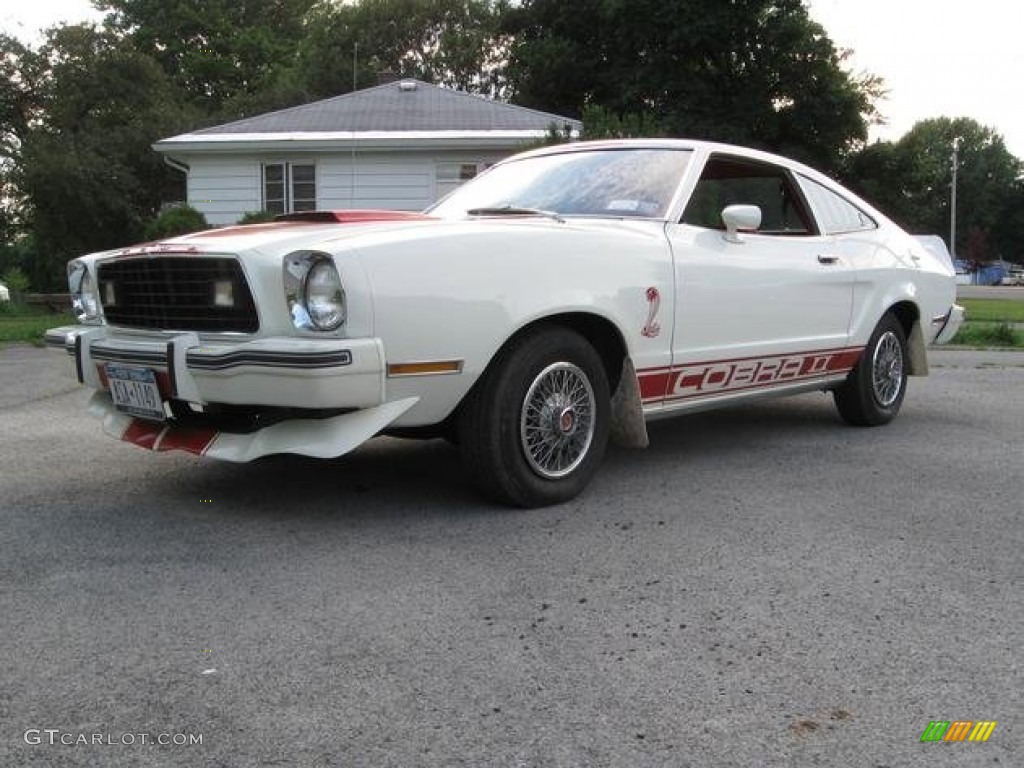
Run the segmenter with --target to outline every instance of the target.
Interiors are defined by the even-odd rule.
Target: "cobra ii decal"
[[[701,362],[667,368],[644,370],[637,373],[644,403],[663,400],[674,401],[730,393],[832,376],[852,370],[860,356],[863,348],[841,348],[800,354],[755,358]]]

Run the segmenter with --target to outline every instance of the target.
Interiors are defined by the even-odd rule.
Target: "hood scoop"
[[[391,221],[429,220],[434,218],[420,213],[389,210],[367,209],[356,209],[352,210],[313,211],[289,213],[276,216],[274,221],[279,222],[336,223],[361,223]]]

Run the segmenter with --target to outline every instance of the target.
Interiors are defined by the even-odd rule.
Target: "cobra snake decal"
[[[647,338],[656,338],[660,333],[661,328],[656,319],[660,306],[660,293],[657,288],[652,286],[647,289],[645,295],[649,305],[649,309],[647,321],[641,330],[641,335]]]

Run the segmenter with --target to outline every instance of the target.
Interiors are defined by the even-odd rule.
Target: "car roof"
[[[744,146],[703,140],[680,138],[631,138],[623,139],[576,141],[544,147],[522,153],[513,157],[518,158],[597,150],[624,149],[640,149],[703,150],[708,153],[727,153],[782,164],[815,175],[821,175],[818,171],[797,161],[784,156]]]

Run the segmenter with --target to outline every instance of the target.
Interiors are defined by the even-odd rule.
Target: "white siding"
[[[410,211],[420,211],[433,201],[433,163],[430,155],[418,153],[381,154],[357,154],[354,161],[350,153],[319,158],[318,167],[318,206],[325,209],[366,208],[379,208]]]
[[[188,203],[204,214],[212,225],[234,224],[247,212],[260,210],[263,204],[262,163],[269,162],[314,163],[316,167],[317,205],[318,209],[375,208],[410,211],[419,211],[429,206],[452,186],[437,182],[439,164],[491,164],[512,152],[469,151],[357,153],[354,158],[349,151],[326,154],[304,153],[280,153],[263,156],[205,155],[179,158],[190,167],[188,178]]]
[[[185,162],[189,165],[188,184],[188,203],[204,214],[209,222],[216,225],[232,224],[238,221],[246,212],[260,210],[262,206],[261,175],[261,166],[258,158],[210,157],[186,157]]]

